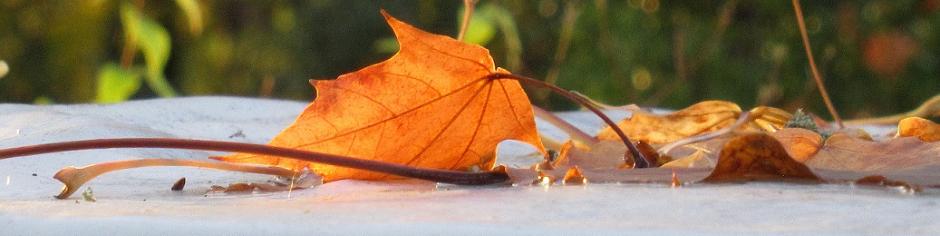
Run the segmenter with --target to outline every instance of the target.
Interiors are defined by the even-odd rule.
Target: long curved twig
[[[554,85],[546,83],[542,81],[527,77],[505,73],[498,72],[490,75],[489,78],[494,79],[513,79],[527,84],[534,85],[549,89],[583,106],[591,111],[611,127],[627,147],[634,158],[634,168],[648,168],[653,161],[648,159],[642,154],[636,146],[617,125],[617,124],[597,108],[590,103],[579,96],[573,94],[568,91]],[[628,161],[628,157],[624,156],[625,162]]]
[[[219,141],[198,140],[163,138],[117,138],[113,139],[98,139],[52,143],[0,149],[0,160],[16,157],[48,153],[93,149],[120,148],[170,148],[200,150],[239,152],[268,155],[338,166],[353,168],[407,177],[445,183],[468,185],[481,185],[506,182],[509,178],[505,173],[490,171],[472,173],[459,171],[422,168],[404,165],[315,152],[256,144]]]
[[[805,49],[813,77],[822,98],[829,112],[833,117],[839,128],[845,128],[841,118],[833,105],[826,88],[819,73],[815,63],[810,44],[807,31],[805,26],[803,14],[798,0],[792,0],[792,2],[795,12],[804,47]]]
[[[179,159],[162,159],[154,158],[152,159],[147,159],[127,160],[99,163],[94,164],[82,167],[66,167],[55,174],[53,178],[57,179],[64,184],[63,188],[59,194],[54,197],[60,199],[66,199],[80,188],[82,185],[100,175],[111,172],[116,171],[134,168],[160,166],[182,166],[208,168],[214,169],[243,172],[281,176],[292,176],[295,172],[287,169],[270,166],[258,166],[235,164],[223,162],[215,162],[191,160]]]
[[[465,35],[467,31],[470,24],[477,0],[463,0],[465,9],[464,8],[463,17],[461,22],[461,26],[457,38],[458,41],[463,41]]]

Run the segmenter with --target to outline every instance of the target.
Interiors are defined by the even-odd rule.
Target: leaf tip
[[[391,26],[392,26],[393,30],[396,29],[396,25],[405,24],[405,23],[399,20],[390,14],[387,10],[383,9],[380,9],[380,11],[381,15],[385,18],[386,22]]]
[[[383,8],[382,9],[381,7],[380,12],[383,16],[385,18],[388,20],[389,19],[393,19],[395,18],[391,16],[388,12],[388,11]]]

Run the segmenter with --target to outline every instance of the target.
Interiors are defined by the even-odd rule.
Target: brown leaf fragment
[[[564,178],[562,183],[566,185],[580,185],[588,183],[588,179],[584,177],[579,167],[577,166],[572,166],[574,167],[569,168],[565,174]]]
[[[186,178],[184,177],[182,178],[181,178],[174,183],[171,188],[171,191],[181,191],[184,189],[186,182]]]
[[[228,193],[250,193],[255,190],[255,186],[249,183],[234,183],[227,186],[223,192]]]
[[[213,185],[211,186],[210,187],[209,192],[222,192],[226,190],[226,188],[218,185]]]
[[[775,138],[783,145],[790,157],[799,162],[802,163],[810,159],[812,156],[818,152],[822,145],[822,136],[817,133],[810,130],[799,128],[786,128],[770,134]]]
[[[920,186],[914,185],[901,181],[891,180],[884,176],[880,175],[871,175],[859,179],[854,182],[855,184],[860,185],[878,186],[895,187],[899,187],[905,190],[915,192],[919,192],[923,189]]]
[[[674,170],[672,173],[671,187],[673,188],[677,188],[682,186],[682,182],[681,181],[678,177],[677,173]]]
[[[940,140],[940,124],[938,124],[926,119],[918,117],[910,117],[901,120],[898,124],[898,130],[897,137],[916,137],[921,140],[927,142],[932,142]]]
[[[293,189],[289,186],[284,186],[276,184],[266,183],[251,183],[250,185],[255,189],[256,189],[261,192],[279,192],[292,190]]]
[[[709,182],[754,181],[793,180],[812,181],[821,181],[818,177],[806,166],[792,159],[782,145],[776,139],[769,135],[761,133],[754,133],[740,136],[729,141],[722,150],[716,167],[704,181]]]

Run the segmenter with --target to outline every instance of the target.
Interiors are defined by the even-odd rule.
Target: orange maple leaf
[[[544,150],[535,128],[533,112],[527,96],[516,80],[493,80],[486,77],[498,71],[487,49],[479,46],[463,43],[449,37],[425,32],[394,18],[382,11],[400,43],[400,51],[388,60],[339,77],[335,80],[311,81],[317,91],[317,97],[292,124],[270,142],[272,146],[285,147],[428,168],[464,170],[474,167],[489,169],[493,166],[496,144],[507,139],[516,139],[536,146],[540,151]],[[323,176],[325,181],[345,179],[388,179],[389,175],[366,171],[268,156],[239,153],[214,159],[226,161],[274,165],[297,170],[306,167]]]

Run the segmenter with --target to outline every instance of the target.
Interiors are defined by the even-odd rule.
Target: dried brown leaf
[[[713,182],[771,180],[801,180],[816,181],[820,180],[808,167],[792,159],[779,141],[769,135],[761,133],[754,133],[740,136],[729,141],[722,150],[716,167],[704,181]]]

